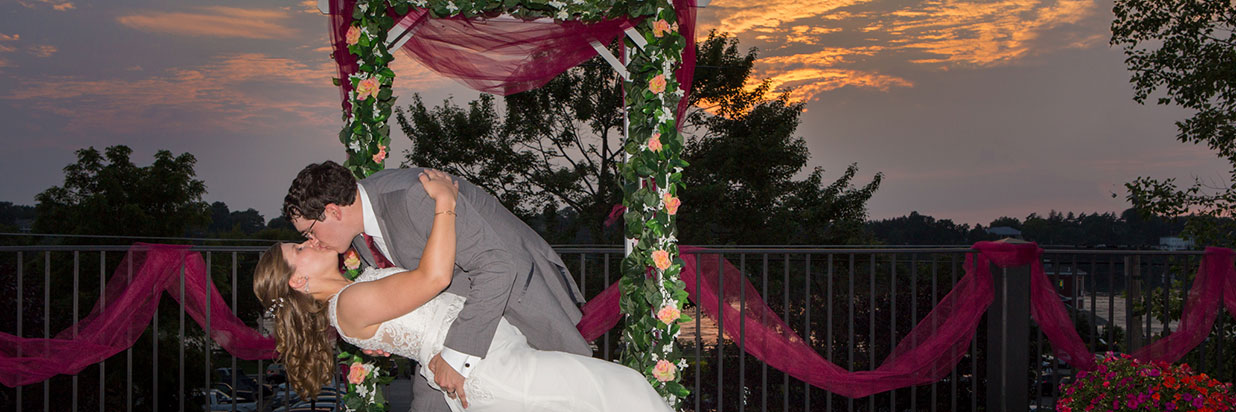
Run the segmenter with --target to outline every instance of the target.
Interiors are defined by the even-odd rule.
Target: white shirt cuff
[[[463,376],[464,378],[468,378],[471,370],[475,368],[477,364],[482,358],[455,351],[449,348],[444,348],[440,354],[444,361]]]

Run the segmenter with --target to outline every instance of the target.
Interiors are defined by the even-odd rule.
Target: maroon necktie
[[[379,269],[389,268],[394,266],[381,252],[379,248],[375,244],[371,236],[367,234],[363,233],[361,235],[364,239],[374,259],[376,267]]]

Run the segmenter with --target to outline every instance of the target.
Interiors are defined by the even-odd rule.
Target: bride
[[[337,253],[305,244],[282,243],[271,247],[259,260],[254,277],[254,291],[264,306],[274,313],[277,351],[286,368],[291,386],[304,398],[312,398],[331,377],[334,366],[335,334],[362,349],[383,351],[417,360],[423,365],[442,350],[447,331],[463,307],[465,297],[443,292],[452,280],[456,239],[454,209],[458,188],[445,173],[429,170],[419,178],[436,205],[433,226],[419,266],[412,270],[396,268],[367,269],[352,283],[339,272]],[[620,364],[562,352],[539,351],[530,347],[521,331],[502,318],[487,356],[471,373],[458,393],[443,393],[452,411],[564,411],[671,411],[642,375]],[[431,370],[421,368],[430,384],[434,382]]]

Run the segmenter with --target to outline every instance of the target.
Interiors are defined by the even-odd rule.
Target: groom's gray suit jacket
[[[591,357],[592,350],[575,327],[582,315],[577,305],[583,302],[583,297],[561,259],[540,236],[484,190],[457,177],[459,185],[456,213],[457,246],[455,272],[447,291],[467,298],[465,305],[446,336],[445,347],[481,358],[487,354],[500,318],[504,317],[525,334],[531,347],[543,350],[564,351]],[[415,269],[418,265],[432,226],[435,203],[421,185],[418,176],[422,168],[382,170],[361,181],[375,214],[392,263],[399,267]],[[368,264],[375,262],[363,239],[358,236],[352,244]]]

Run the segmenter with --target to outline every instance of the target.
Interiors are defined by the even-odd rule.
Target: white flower
[[[548,5],[557,9],[561,9],[565,7],[566,3],[556,0],[552,0],[547,3]]]
[[[556,14],[556,18],[560,20],[566,20],[571,16],[565,10],[561,10]]]
[[[422,8],[426,6],[427,5],[427,1],[425,0],[416,0],[414,3],[415,6]]]
[[[454,13],[460,10],[458,6],[452,1],[448,1],[446,7],[449,12]]]

